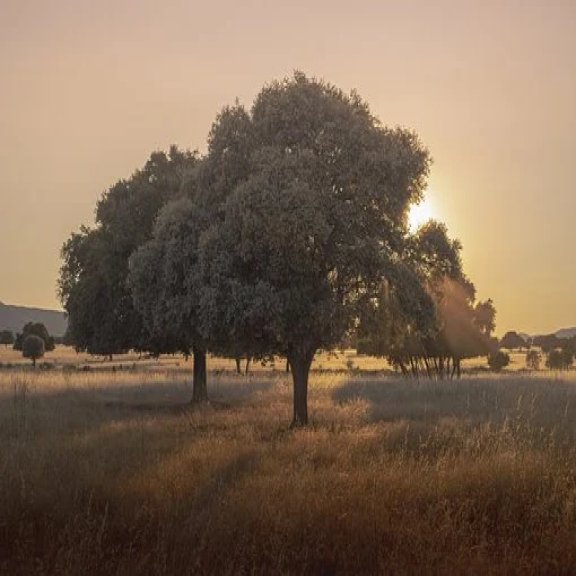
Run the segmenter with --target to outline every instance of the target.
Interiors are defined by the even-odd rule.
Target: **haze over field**
[[[92,222],[95,202],[103,191],[144,163],[152,149],[167,149],[172,142],[183,148],[203,148],[210,125],[219,109],[237,97],[248,106],[264,82],[290,74],[295,67],[346,89],[357,89],[384,124],[413,127],[434,156],[428,196],[430,214],[446,222],[451,233],[463,242],[465,267],[482,297],[493,297],[497,310],[497,332],[513,329],[538,334],[575,324],[576,270],[572,259],[567,259],[576,204],[570,167],[576,147],[576,76],[572,73],[576,51],[576,4],[570,1],[436,2],[319,1],[312,3],[220,2],[198,3],[122,0],[113,2],[4,0],[0,5],[0,225],[4,240],[0,246],[0,298],[4,303],[58,308],[55,288],[61,243],[82,223]]]

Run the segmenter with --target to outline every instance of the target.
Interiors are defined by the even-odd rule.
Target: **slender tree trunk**
[[[423,359],[428,379],[432,379],[433,377],[429,361],[428,360],[425,356]]]
[[[307,398],[308,386],[308,380],[310,368],[316,350],[310,350],[308,351],[296,351],[288,354],[289,364],[292,370],[293,388],[294,395],[293,398],[293,419],[291,424],[291,428],[302,427],[308,424]]]
[[[245,370],[245,375],[247,376],[249,372],[249,369],[251,361],[251,357],[249,356],[247,356]]]
[[[242,374],[241,367],[241,359],[240,357],[236,357],[235,359],[236,367],[237,374]]]
[[[206,362],[206,349],[200,346],[193,346],[193,396],[192,401],[194,404],[198,403],[207,402],[208,398],[207,389]]]
[[[452,362],[452,366],[451,379],[454,379],[455,373],[459,379],[460,375],[460,369],[459,360],[455,357],[453,357]]]

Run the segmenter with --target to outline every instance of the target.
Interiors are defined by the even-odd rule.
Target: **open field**
[[[233,363],[215,368],[209,375],[210,406],[197,410],[189,407],[189,363],[171,364],[172,359],[132,370],[1,370],[0,379],[0,573],[11,574],[256,574],[459,573],[575,573],[576,567],[576,379],[573,374],[470,376],[455,382],[406,381],[389,374],[317,370],[311,376],[309,430],[289,431],[291,392],[289,377],[282,370],[258,369],[247,377],[234,375]]]

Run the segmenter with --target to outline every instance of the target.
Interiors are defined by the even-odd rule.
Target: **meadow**
[[[280,362],[275,367],[255,365],[248,377],[235,374],[233,361],[212,359],[209,377],[210,404],[199,409],[190,406],[190,364],[174,356],[157,361],[126,357],[108,363],[58,349],[52,369],[30,370],[11,350],[0,350],[0,525],[0,574],[403,574],[407,573],[564,574],[576,572],[576,378],[574,373],[508,371],[498,376],[472,372],[459,381],[406,380],[392,373],[381,360],[359,357],[352,352],[317,358],[311,377],[309,403],[311,426],[301,430],[288,430],[292,410],[291,381]]]

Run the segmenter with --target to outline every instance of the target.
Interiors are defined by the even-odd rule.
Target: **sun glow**
[[[410,229],[413,232],[417,230],[420,226],[429,220],[437,218],[436,212],[429,196],[429,191],[427,191],[419,204],[415,204],[411,206],[408,216],[408,221]]]

